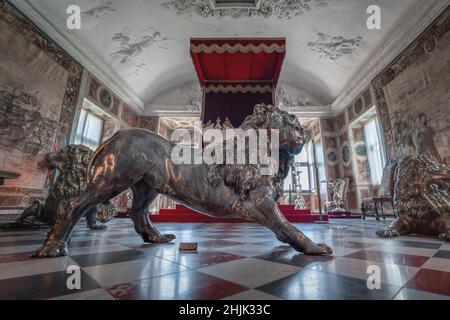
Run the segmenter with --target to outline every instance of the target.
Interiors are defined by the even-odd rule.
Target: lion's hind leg
[[[413,222],[412,224],[411,218],[410,218],[406,216],[400,216],[400,217],[394,220],[388,227],[379,229],[376,231],[376,235],[377,235],[384,238],[391,238],[409,234],[414,233]]]
[[[35,251],[32,255],[33,257],[40,258],[64,256],[68,254],[67,245],[74,227],[83,215],[100,204],[116,196],[128,188],[129,187],[125,184],[117,186],[106,181],[103,183],[91,183],[81,195],[70,200],[61,214],[59,214],[42,247]]]
[[[446,216],[435,219],[431,224],[427,221],[423,221],[423,226],[424,224],[423,230],[419,230],[423,233],[420,234],[427,234],[435,236],[438,236],[439,239],[446,241],[450,241],[450,228],[448,224],[448,221]]]
[[[106,230],[107,228],[107,226],[103,224],[99,224],[97,220],[97,213],[98,213],[100,209],[99,206],[95,206],[95,207],[89,210],[86,214],[86,218],[87,228],[91,229],[92,230]]]
[[[147,243],[166,243],[176,239],[175,235],[171,234],[161,234],[150,221],[147,211],[148,207],[151,203],[158,195],[158,193],[147,186],[145,182],[142,180],[131,187],[133,194],[133,205],[129,215],[133,222],[136,231],[143,239]]]
[[[447,229],[447,230],[439,234],[439,239],[449,242],[450,242],[450,228]]]

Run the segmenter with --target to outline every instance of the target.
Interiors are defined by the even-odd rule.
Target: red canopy
[[[209,82],[228,82],[232,81],[243,82],[251,81],[266,82],[276,85],[278,81],[279,76],[286,51],[285,38],[261,39],[234,39],[191,39],[191,54],[202,87]]]
[[[279,77],[286,52],[286,42],[284,38],[235,38],[225,39],[191,39],[190,51],[198,76],[201,85],[204,91],[203,112],[203,122],[213,121],[214,123],[219,116],[223,121],[227,116],[235,126],[239,126],[247,114],[251,113],[255,104],[260,103],[273,103],[273,96]]]

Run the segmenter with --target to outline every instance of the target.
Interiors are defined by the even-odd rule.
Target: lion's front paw
[[[389,228],[384,228],[376,231],[376,235],[377,235],[384,238],[391,238],[400,236],[400,234],[397,230]]]
[[[176,236],[172,234],[164,234],[162,235],[154,236],[143,235],[144,242],[149,243],[166,243],[170,242],[175,239],[176,239]]]
[[[446,231],[448,232],[442,233],[439,235],[439,239],[446,241],[450,241],[450,231]]]
[[[303,251],[304,254],[309,255],[330,255],[333,253],[333,249],[327,245],[322,243],[317,244],[313,243],[305,248]]]
[[[67,246],[65,242],[59,242],[57,243],[51,243],[45,244],[37,250],[32,253],[32,257],[37,258],[51,258],[55,257],[66,256],[68,253]]]

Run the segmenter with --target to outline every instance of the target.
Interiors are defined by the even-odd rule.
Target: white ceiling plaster
[[[309,109],[318,108],[327,109],[343,91],[346,86],[369,61],[372,55],[380,50],[384,42],[424,0],[303,0],[297,3],[307,3],[309,8],[300,12],[296,6],[288,15],[289,8],[278,9],[277,13],[267,15],[255,14],[251,17],[227,13],[202,16],[195,10],[187,12],[174,9],[168,0],[21,0],[36,10],[45,21],[50,24],[70,43],[94,61],[98,61],[126,88],[130,88],[139,100],[145,103],[144,113],[151,114],[160,109],[170,111],[172,107],[175,114],[186,112],[197,115],[200,110],[190,110],[187,106],[196,106],[198,101],[197,79],[189,53],[189,38],[194,37],[287,37],[287,54],[280,81],[289,87],[289,91],[297,90],[297,99],[309,101]],[[79,4],[83,12],[81,30],[68,31],[65,23],[67,6]],[[366,26],[366,8],[374,3],[382,8],[382,30],[368,30]],[[209,0],[182,0],[186,3],[209,2]]]

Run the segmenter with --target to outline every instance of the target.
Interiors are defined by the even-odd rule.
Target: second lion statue
[[[448,223],[450,211],[450,167],[446,165],[439,163],[427,155],[414,155],[403,158],[400,162],[397,168],[395,178],[396,181],[394,191],[394,208],[397,218],[387,228],[383,228],[377,231],[377,235],[381,237],[389,238],[414,234],[436,236],[445,241],[450,241],[450,227]]]
[[[33,256],[37,258],[62,256],[68,254],[67,245],[73,228],[82,215],[93,207],[114,197],[130,187],[133,193],[133,205],[129,214],[135,229],[145,242],[154,243],[163,243],[172,241],[176,237],[171,234],[161,234],[152,224],[146,211],[150,203],[161,193],[201,213],[218,217],[240,217],[252,222],[259,223],[273,231],[279,240],[290,245],[298,251],[312,255],[324,255],[332,253],[332,249],[324,244],[316,244],[294,226],[287,221],[276,204],[276,200],[282,193],[282,183],[288,174],[290,165],[295,155],[300,153],[306,140],[306,135],[297,118],[273,106],[257,105],[252,115],[248,116],[239,128],[245,130],[279,130],[279,171],[271,176],[265,176],[260,173],[261,166],[257,165],[207,164],[175,164],[170,157],[175,144],[149,131],[141,129],[132,129],[120,131],[98,148],[91,160],[89,174],[93,173],[86,190],[78,197],[69,202],[63,215],[59,216],[42,247],[34,252]]]

